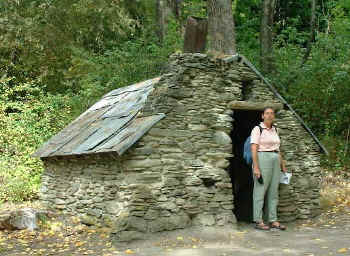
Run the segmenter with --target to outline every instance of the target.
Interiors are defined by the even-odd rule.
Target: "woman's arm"
[[[260,145],[253,143],[251,145],[252,158],[253,162],[253,170],[254,174],[258,179],[260,176],[260,170],[258,164],[258,158],[257,154],[258,146]]]
[[[284,173],[285,172],[287,171],[284,160],[283,159],[281,151],[279,152],[280,160],[280,166]]]
[[[253,164],[253,171],[254,175],[258,178],[260,177],[260,169],[259,169],[257,152],[258,152],[260,136],[261,136],[259,127],[257,126],[256,126],[252,129],[250,142],[251,144],[251,149]]]

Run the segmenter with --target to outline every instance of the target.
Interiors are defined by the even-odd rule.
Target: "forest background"
[[[182,51],[184,42],[184,27],[189,16],[207,18],[206,0],[172,0],[176,5],[175,11],[167,16],[165,25],[160,21],[159,0],[1,0],[0,8],[0,202],[15,202],[36,199],[43,167],[41,160],[30,156],[39,146],[63,128],[106,93],[114,89],[158,76],[162,71],[169,55],[174,52]],[[349,136],[350,118],[350,0],[276,0],[273,7],[271,58],[272,68],[263,73],[301,116],[330,152],[329,156],[322,155],[323,170],[350,177]],[[261,47],[260,34],[264,0],[232,0],[232,7],[237,52],[246,56],[259,70],[261,66]]]

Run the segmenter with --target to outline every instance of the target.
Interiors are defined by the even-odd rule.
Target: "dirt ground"
[[[163,256],[190,256],[269,255],[350,255],[350,206],[340,209],[335,207],[312,220],[299,221],[287,224],[287,231],[273,230],[268,231],[256,230],[250,223],[238,223],[237,230],[225,228],[202,227],[182,229],[151,234],[141,240],[137,240],[128,243],[114,242],[113,236],[109,236],[110,229],[83,225],[76,218],[68,218],[62,215],[52,220],[38,231],[0,231],[0,255],[65,255],[101,255],[105,256],[118,255]]]
[[[286,231],[274,230],[267,231],[254,229],[253,224],[247,223],[238,223],[236,229],[225,227],[201,227],[181,229],[171,231],[154,233],[145,235],[144,239],[130,242],[115,242],[110,234],[111,229],[93,226],[86,226],[77,218],[59,214],[55,217],[49,219],[41,225],[39,230],[31,231],[26,230],[8,231],[0,231],[0,256],[22,255],[49,256],[97,255],[108,256],[116,255],[155,256],[224,256],[257,255],[261,256],[286,255],[324,256],[329,255],[350,255],[350,181],[327,175],[324,179],[321,194],[321,204],[323,211],[321,215],[309,220],[300,220],[290,223],[284,223],[287,227]],[[27,206],[39,209],[42,208],[38,202],[19,204],[0,204],[0,211],[11,210]]]

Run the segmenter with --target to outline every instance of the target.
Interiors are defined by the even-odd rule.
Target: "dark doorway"
[[[243,158],[243,148],[245,140],[249,136],[254,126],[259,124],[261,120],[261,111],[241,110],[234,110],[233,119],[233,130],[231,131],[232,145],[233,146],[232,151],[234,155],[230,162],[229,170],[233,187],[234,203],[234,213],[238,221],[252,222],[253,209],[252,204],[253,181],[251,167],[246,164]]]

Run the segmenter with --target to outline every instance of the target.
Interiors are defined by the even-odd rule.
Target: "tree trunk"
[[[208,25],[207,19],[200,18],[198,17],[194,17],[190,16],[189,18],[188,16],[187,22],[184,39],[184,47],[183,52],[193,52],[191,53],[200,52],[204,52],[205,50]]]
[[[234,22],[232,10],[232,0],[207,0],[208,24],[208,39],[209,45],[208,52],[214,53],[214,55],[220,54],[229,55],[236,54],[235,35]]]
[[[181,9],[183,8],[181,8],[183,0],[168,0],[168,4],[177,20],[179,20],[181,15]]]
[[[261,69],[263,73],[268,73],[272,72],[274,68],[273,61],[273,51],[272,47],[273,29],[273,21],[275,6],[275,0],[263,0],[262,12],[260,32],[260,42],[261,46],[260,55],[260,59]]]
[[[316,0],[311,0],[311,12],[310,29],[311,31],[310,38],[307,44],[307,48],[301,64],[303,66],[309,57],[311,52],[312,44],[315,40],[316,34]]]
[[[160,43],[162,44],[166,35],[167,31],[167,27],[168,21],[170,16],[174,16],[176,19],[180,21],[181,9],[182,4],[182,0],[156,0],[156,20],[158,25],[157,34]]]

